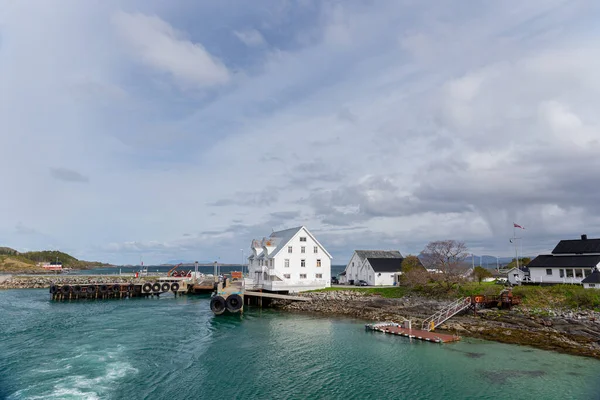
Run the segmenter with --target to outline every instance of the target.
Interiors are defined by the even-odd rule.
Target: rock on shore
[[[589,310],[560,310],[556,309],[532,310],[522,307],[516,307],[511,310],[483,309],[474,315],[472,311],[452,318],[438,328],[461,335],[514,344],[528,345],[534,347],[566,353],[600,358],[600,313]],[[452,301],[437,300],[415,296],[407,296],[397,299],[390,299],[350,291],[315,292],[301,294],[311,298],[312,302],[295,302],[279,301],[273,302],[272,306],[285,310],[347,316],[366,320],[370,322],[389,321],[400,323],[409,318],[413,323],[413,327],[418,328],[423,320]]]

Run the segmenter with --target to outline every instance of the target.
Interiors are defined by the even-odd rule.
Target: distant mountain
[[[487,255],[482,255],[480,261],[480,256],[476,255],[472,256],[469,255],[464,262],[472,265],[474,257],[474,262],[476,266],[479,265],[484,266],[482,267],[496,268],[497,262],[501,267],[510,263],[513,259],[513,257],[498,257],[498,260],[496,257]]]

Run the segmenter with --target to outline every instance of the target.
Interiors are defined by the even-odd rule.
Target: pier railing
[[[431,331],[441,324],[460,312],[468,308],[471,304],[471,297],[466,297],[461,299],[457,300],[444,308],[423,321],[421,329],[427,331]]]

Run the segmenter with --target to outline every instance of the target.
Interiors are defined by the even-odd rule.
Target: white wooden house
[[[375,250],[355,250],[344,272],[340,276],[340,283],[354,284],[358,281],[363,280],[369,285],[379,286],[392,285],[397,284],[399,275],[401,275],[402,263],[404,258],[400,252],[395,250],[391,251]]]
[[[309,231],[305,226],[274,232],[269,237],[252,241],[251,247],[252,253],[248,259],[249,280],[248,285],[270,291],[283,292],[297,292],[324,288],[330,286],[331,278],[331,256],[327,251]]]
[[[508,277],[511,283],[518,278],[523,282],[527,282],[541,284],[555,284],[559,283],[572,284],[582,284],[583,279],[591,275],[593,269],[600,267],[600,239],[588,239],[586,235],[581,235],[581,239],[571,240],[561,240],[549,255],[540,255],[530,262],[526,267],[521,269],[521,271],[511,270]]]

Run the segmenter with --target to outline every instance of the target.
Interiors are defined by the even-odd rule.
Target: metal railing
[[[461,299],[457,300],[434,314],[423,321],[421,330],[431,331],[444,322],[460,312],[468,308],[471,304],[471,297],[466,297]]]

